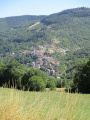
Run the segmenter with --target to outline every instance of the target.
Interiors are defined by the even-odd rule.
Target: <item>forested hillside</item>
[[[74,65],[75,65],[77,61],[83,60],[83,57],[86,61],[90,54],[90,9],[82,7],[83,8],[80,8],[65,10],[61,12],[49,15],[49,16],[21,16],[4,18],[0,18],[0,59],[6,61],[17,59],[16,60],[23,64],[27,64],[28,66],[32,66],[32,62],[34,62],[34,65],[39,65],[40,60],[42,59],[42,65],[41,69],[45,71],[48,71],[44,68],[46,67],[46,63],[50,65],[51,64],[52,65],[52,69],[57,73],[63,78],[63,76],[69,79],[73,77],[72,76],[74,72]],[[48,62],[48,59],[52,60],[51,63],[47,62],[45,63],[46,58]],[[38,53],[38,55],[35,54]],[[47,58],[44,57],[47,56]],[[38,62],[38,63],[35,62],[39,61]]]

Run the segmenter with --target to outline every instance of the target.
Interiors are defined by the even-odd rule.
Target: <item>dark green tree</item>
[[[45,86],[46,87],[47,82],[48,78],[48,75],[44,72],[43,71],[31,68],[30,69],[30,70],[24,74],[23,78],[22,76],[22,80],[21,83],[23,88],[24,86],[24,90],[28,90],[30,85],[29,82],[30,79],[34,76],[36,76],[42,78],[43,82],[44,80]]]
[[[41,77],[37,76],[31,76],[33,77],[29,78],[28,84],[29,90],[34,91],[43,91],[44,90],[46,85],[45,84],[45,83]]]
[[[49,86],[50,90],[56,90],[56,86],[54,81],[49,81]]]
[[[51,89],[49,90],[55,90],[56,88],[57,83],[57,79],[53,77],[50,77],[48,78],[47,87]]]
[[[7,84],[8,87],[17,87],[19,90],[21,87],[21,80],[22,74],[20,66],[20,65],[21,64],[16,61],[10,61],[10,62],[4,65],[0,71],[0,79],[1,83],[0,81],[0,86],[4,86],[2,85]]]
[[[79,65],[77,69],[77,71],[74,77],[74,86],[71,88],[74,88],[76,91],[76,88],[79,92],[84,93],[90,93],[90,58],[88,62],[83,64],[84,65]]]

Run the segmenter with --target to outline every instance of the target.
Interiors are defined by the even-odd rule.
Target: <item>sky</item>
[[[48,15],[62,11],[68,9],[80,7],[89,7],[90,9],[90,0],[0,0],[0,18],[13,16],[28,15]]]

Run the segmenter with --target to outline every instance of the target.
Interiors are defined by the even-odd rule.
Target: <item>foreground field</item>
[[[89,115],[90,109],[90,95],[88,94],[72,94],[61,92],[50,91],[44,92],[25,92],[12,89],[2,88],[0,88],[0,120],[90,120],[90,113]]]

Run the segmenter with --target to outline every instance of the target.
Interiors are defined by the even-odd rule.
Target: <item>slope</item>
[[[63,11],[58,13],[52,14],[48,16],[23,16],[4,18],[0,18],[0,57],[8,59],[15,59],[15,56],[20,56],[22,52],[26,50],[29,51],[36,49],[40,44],[42,47],[46,47],[46,54],[49,56],[53,57],[61,62],[61,65],[60,70],[65,72],[65,71],[73,69],[73,66],[78,59],[82,59],[84,57],[87,59],[89,57],[90,53],[89,51],[90,47],[90,32],[89,34],[90,28],[90,8],[86,8],[82,7],[83,8],[78,8],[66,10]],[[69,52],[62,55],[61,50],[65,51],[65,50]],[[49,50],[53,50],[53,53],[48,54],[48,49]],[[24,56],[22,56],[22,59],[28,59]],[[30,58],[31,60],[30,56],[27,56],[29,60]],[[82,57],[81,53],[83,53],[83,57]],[[35,59],[36,61],[35,55],[33,59]],[[29,62],[25,62],[26,65]],[[13,56],[12,53],[15,53]],[[88,47],[88,52],[87,50]]]

